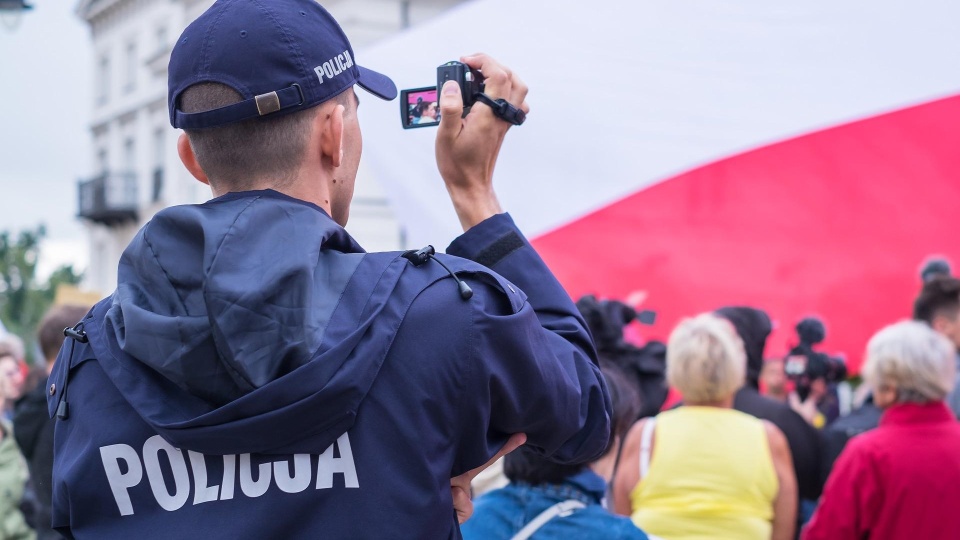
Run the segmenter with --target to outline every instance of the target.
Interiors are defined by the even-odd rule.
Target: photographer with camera
[[[785,363],[785,373],[795,384],[795,390],[787,397],[792,408],[814,427],[821,429],[833,422],[840,416],[839,400],[836,391],[836,384],[845,379],[847,373],[845,364],[842,359],[830,357],[824,353],[814,350],[813,346],[824,341],[827,332],[822,321],[815,317],[808,317],[800,321],[795,327],[800,342],[788,354]]]
[[[172,125],[185,130],[177,145],[183,165],[217,197],[204,204],[166,208],[145,225],[122,255],[117,290],[71,329],[48,385],[50,413],[57,416],[52,524],[70,538],[459,538],[458,524],[470,516],[469,482],[479,466],[524,442],[535,452],[563,463],[590,462],[606,451],[610,430],[610,404],[590,337],[571,299],[498,203],[491,179],[499,151],[510,125],[482,102],[462,118],[462,80],[447,82],[440,90],[441,119],[436,140],[436,162],[464,232],[441,256],[430,247],[401,253],[367,253],[345,232],[362,146],[355,84],[388,101],[398,93],[391,79],[356,64],[353,50],[336,21],[313,0],[219,0],[186,29],[170,55],[168,101]],[[526,111],[527,86],[510,70],[485,54],[461,59],[484,76],[487,97]]]
[[[655,312],[647,310],[638,311],[626,303],[611,299],[598,299],[593,295],[585,295],[577,300],[576,305],[582,315],[595,342],[601,366],[612,366],[631,380],[639,391],[641,406],[634,420],[658,414],[668,395],[668,388],[666,382],[666,346],[662,341],[650,340],[640,347],[626,341],[624,337],[625,326],[635,321],[649,325],[654,323],[656,316]]]

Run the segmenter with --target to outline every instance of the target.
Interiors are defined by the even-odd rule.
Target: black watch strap
[[[525,112],[511,104],[504,99],[493,99],[484,93],[478,91],[474,96],[476,100],[489,106],[492,110],[495,116],[507,122],[517,126],[522,125],[525,120]]]

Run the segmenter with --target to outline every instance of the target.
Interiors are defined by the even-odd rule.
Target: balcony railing
[[[137,185],[135,173],[105,173],[99,176],[86,180],[81,180],[78,185],[79,191],[79,217],[98,223],[111,226],[137,220]]]

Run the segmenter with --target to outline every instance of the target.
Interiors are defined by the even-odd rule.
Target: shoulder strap
[[[572,514],[578,510],[587,507],[584,503],[578,500],[570,499],[558,503],[548,508],[539,514],[510,539],[513,540],[527,540],[538,530],[551,520],[557,517],[566,517]]]
[[[652,443],[656,420],[655,416],[647,419],[641,433],[641,445],[639,459],[639,476],[641,480],[646,476],[649,469],[650,461],[652,453]]]

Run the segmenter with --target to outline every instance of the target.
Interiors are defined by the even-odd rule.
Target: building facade
[[[115,288],[117,265],[123,250],[143,224],[164,207],[179,204],[198,203],[210,198],[209,188],[192,178],[180,163],[175,146],[180,132],[170,127],[167,109],[167,65],[173,44],[185,27],[212,4],[212,0],[81,0],[76,13],[89,25],[94,53],[94,89],[90,130],[93,142],[94,169],[79,182],[79,215],[88,232],[90,255],[84,286],[106,296]],[[355,49],[397,32],[437,14],[464,0],[327,0],[322,3],[341,24]],[[402,231],[376,178],[369,178],[361,167],[348,230],[370,251],[405,248]]]

